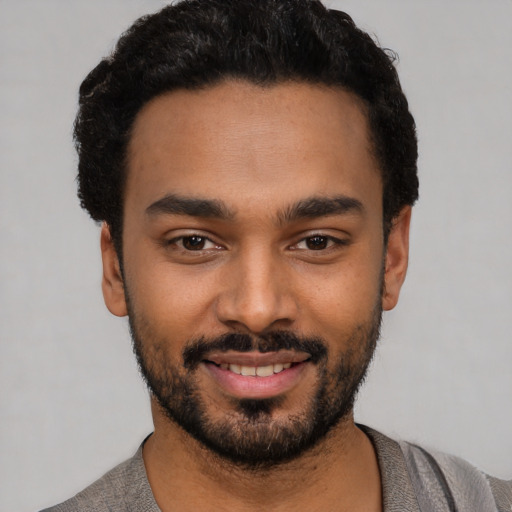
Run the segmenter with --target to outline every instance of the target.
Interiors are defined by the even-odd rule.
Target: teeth
[[[241,374],[241,366],[240,366],[236,364],[230,364],[228,367],[230,371],[231,371],[234,373]]]
[[[256,367],[245,366],[241,366],[241,375],[246,376],[256,376]]]
[[[267,377],[280,372],[291,367],[292,363],[277,364],[257,367],[233,364],[227,364],[223,363],[219,365],[222,369],[229,370],[234,373],[245,376],[250,376]]]
[[[273,365],[269,365],[267,366],[257,367],[256,370],[256,375],[260,377],[267,377],[274,374],[274,369]]]

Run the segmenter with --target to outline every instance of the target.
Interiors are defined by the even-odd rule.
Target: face
[[[232,81],[199,91],[177,91],[153,99],[137,116],[129,149],[124,211],[122,275],[106,226],[102,233],[105,301],[115,315],[129,314],[135,348],[143,373],[171,429],[179,426],[217,454],[243,465],[271,465],[296,457],[319,441],[351,412],[353,398],[371,358],[378,335],[381,310],[394,307],[407,265],[408,210],[403,212],[390,233],[387,250],[383,243],[382,186],[379,170],[372,155],[364,109],[354,96],[341,90],[303,84],[282,84],[266,88]]]

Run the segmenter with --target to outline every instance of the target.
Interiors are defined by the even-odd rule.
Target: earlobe
[[[405,279],[408,265],[409,245],[409,232],[411,216],[411,206],[406,206],[401,210],[399,214],[394,220],[388,238],[385,263],[384,284],[384,288],[382,300],[382,306],[384,310],[391,310],[396,306],[402,285]]]
[[[108,225],[104,222],[102,226],[100,242],[101,248],[103,269],[102,288],[105,303],[110,312],[117,316],[127,316],[127,311],[123,279],[120,267],[118,255],[117,255]]]

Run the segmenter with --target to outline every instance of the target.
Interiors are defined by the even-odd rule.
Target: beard
[[[212,453],[236,466],[251,470],[265,470],[297,458],[313,448],[336,426],[351,414],[356,396],[372,359],[380,332],[382,309],[379,300],[369,320],[357,326],[340,341],[339,345],[347,348],[339,355],[330,357],[327,343],[322,338],[301,336],[289,331],[273,331],[261,336],[231,333],[214,338],[201,338],[185,343],[181,364],[173,364],[168,350],[172,343],[170,339],[156,339],[148,322],[144,318],[139,318],[129,302],[129,320],[134,350],[141,373],[150,391],[169,420],[180,427]],[[269,352],[282,349],[294,350],[311,354],[308,364],[315,364],[317,375],[316,387],[309,397],[304,397],[300,412],[283,414],[284,396],[262,399],[243,399],[231,398],[231,409],[216,416],[209,411],[209,403],[203,396],[197,382],[197,370],[207,353],[214,350],[247,352],[252,351]]]

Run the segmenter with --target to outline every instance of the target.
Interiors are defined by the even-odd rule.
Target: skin
[[[200,91],[174,91],[151,100],[137,116],[129,149],[123,232],[123,274],[106,224],[102,228],[103,290],[106,305],[113,314],[123,317],[128,312],[125,290],[129,292],[132,310],[146,323],[153,339],[166,340],[165,355],[174,365],[182,364],[182,351],[186,341],[204,335],[217,336],[231,331],[258,335],[274,328],[323,337],[329,347],[329,361],[358,348],[347,346],[347,334],[370,321],[377,300],[386,311],[395,307],[407,269],[410,208],[406,206],[395,220],[385,248],[383,235],[382,186],[379,169],[372,155],[364,107],[355,96],[339,89],[290,82],[265,88],[238,81],[228,81]],[[376,457],[369,439],[354,425],[352,414],[339,423],[322,442],[299,458],[270,470],[256,472],[234,467],[211,453],[167,418],[154,399],[152,403],[155,431],[144,447],[144,460],[155,499],[162,510],[325,510],[382,511],[380,476]],[[149,207],[168,195],[221,201],[232,215],[223,218],[148,212]],[[310,363],[284,395],[272,417],[278,422],[300,412],[316,387],[316,367]],[[356,199],[362,208],[310,218],[283,219],[283,212],[309,198],[330,198],[340,196]],[[197,371],[197,384],[210,416],[215,419],[234,412],[231,397],[207,371]],[[192,234],[208,238],[201,250],[188,250]],[[310,249],[313,236],[324,237],[325,248]],[[385,289],[381,296],[382,271]]]

